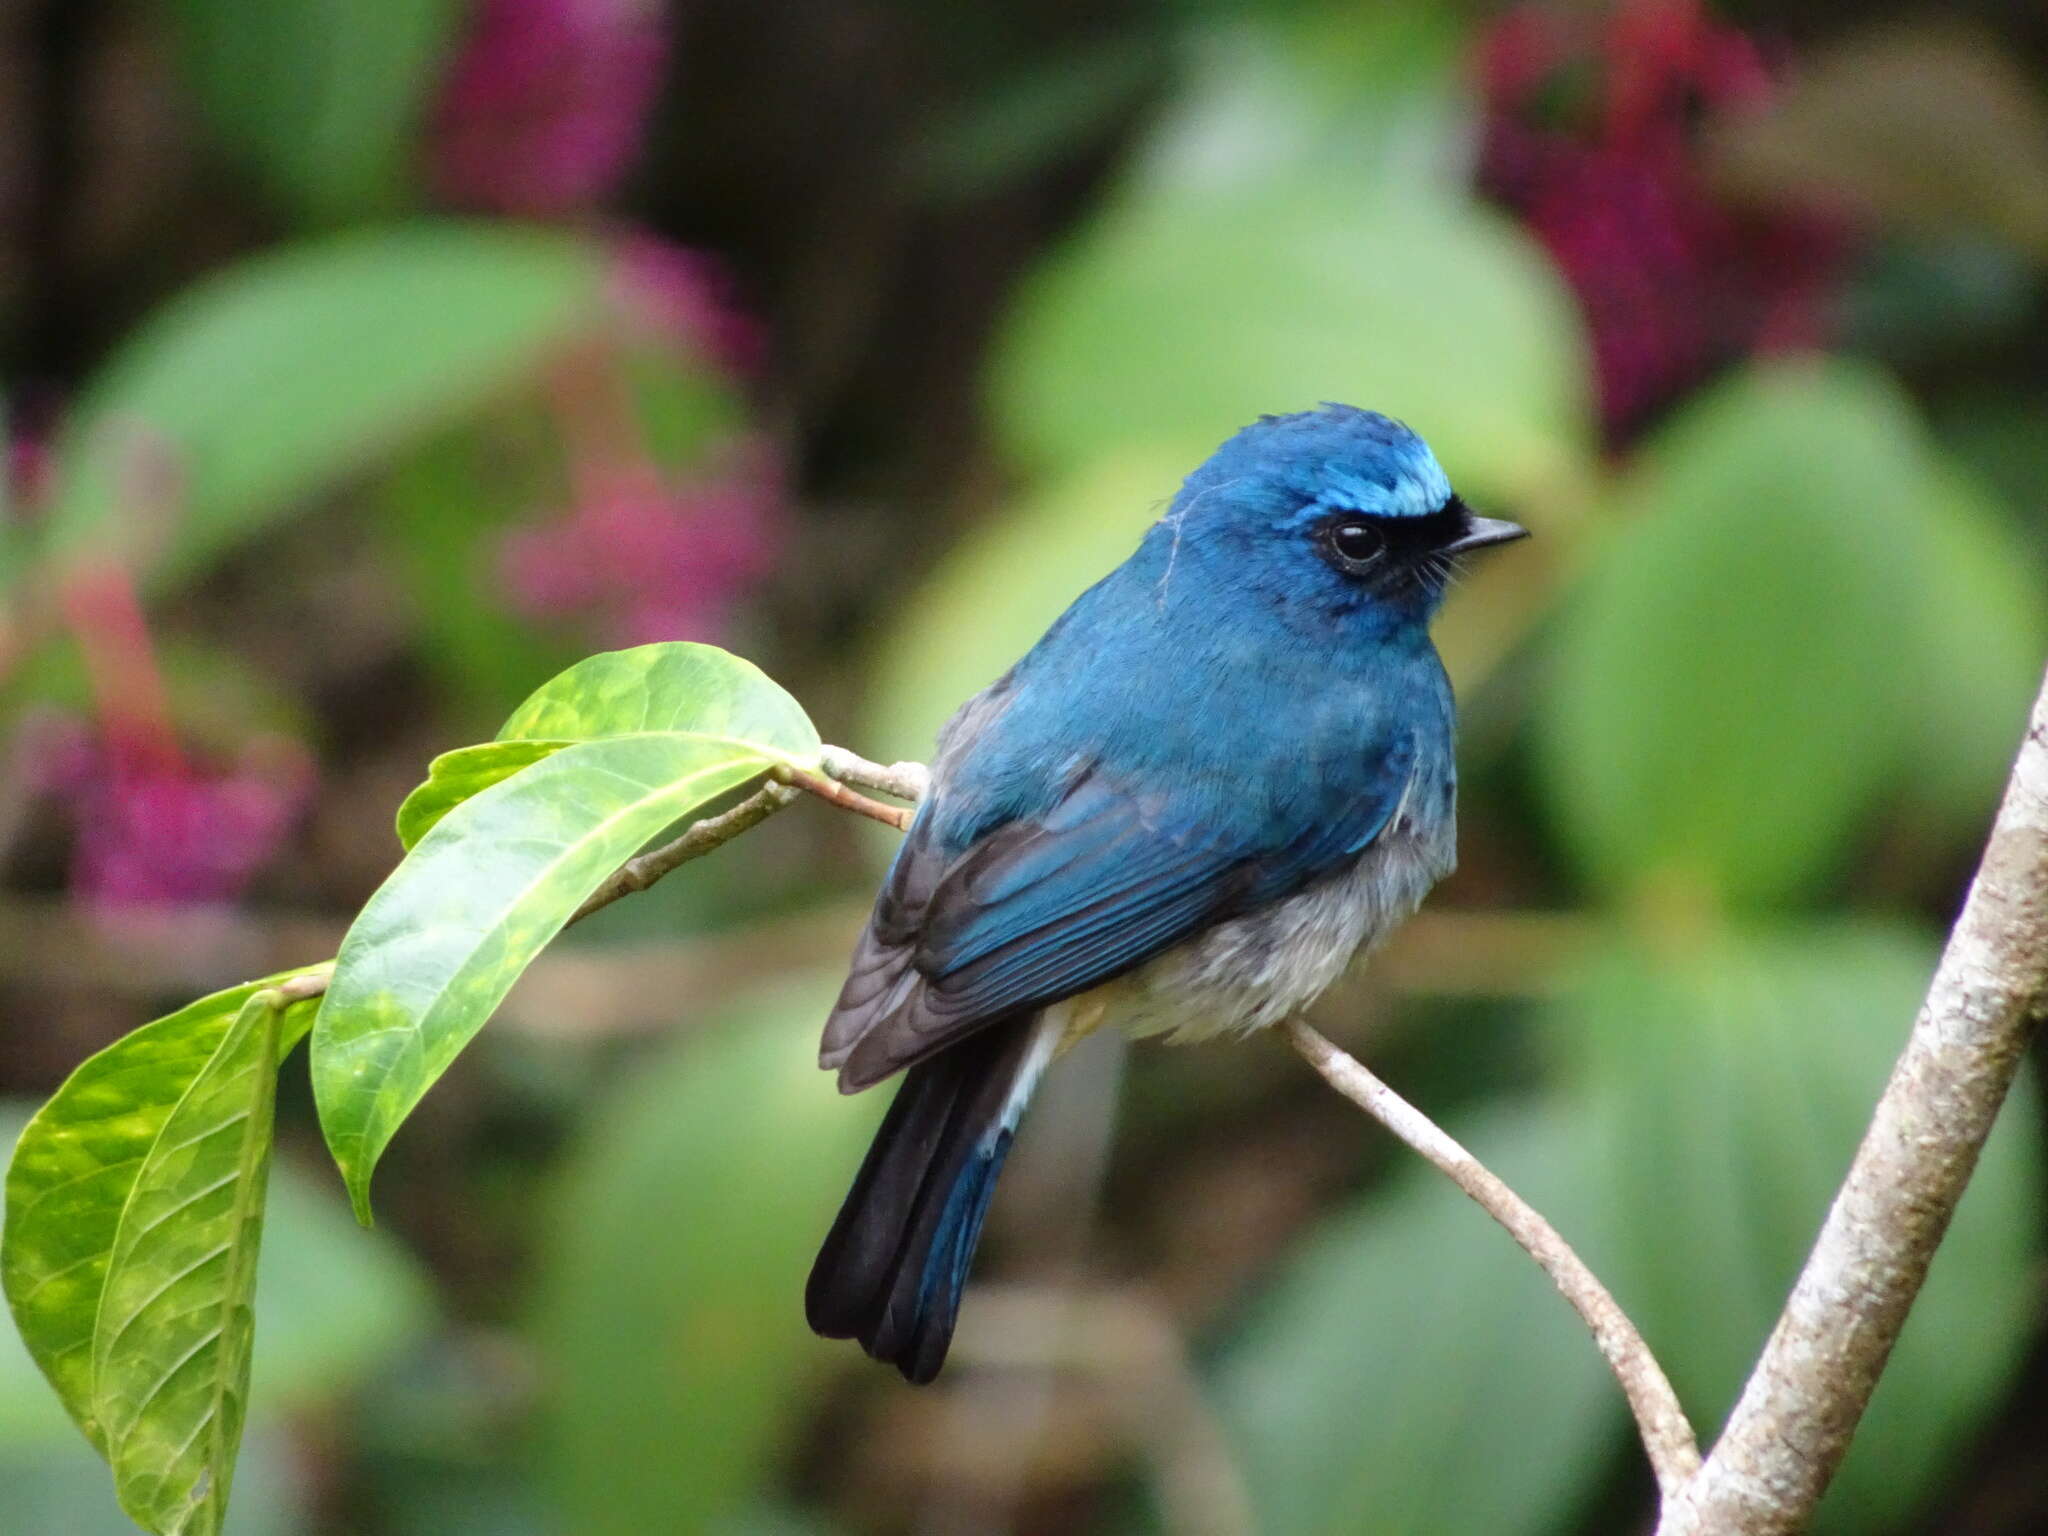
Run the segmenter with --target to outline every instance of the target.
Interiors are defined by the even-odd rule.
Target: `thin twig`
[[[1335,1088],[1444,1173],[1494,1218],[1547,1274],[1592,1333],[1628,1401],[1665,1500],[1675,1498],[1701,1464],[1695,1436],[1672,1387],[1643,1338],[1609,1292],[1548,1221],[1455,1140],[1363,1066],[1307,1024],[1293,1019],[1283,1026],[1293,1047]]]
[[[1702,1474],[1666,1510],[1659,1536],[1694,1536],[1739,1531],[1745,1536],[1785,1536],[1806,1526],[1844,1455],[2011,1084],[2034,1027],[2048,1010],[2048,679],[2044,682],[1979,869],[1904,1050],[1795,1288]]]
[[[922,800],[928,787],[929,771],[923,764],[906,761],[883,765],[871,762],[843,748],[827,745],[822,748],[821,759],[826,772],[831,778],[866,789],[871,789],[913,802]]]
[[[799,798],[796,789],[772,780],[723,813],[694,822],[675,839],[661,847],[627,861],[592,892],[567,921],[570,926],[628,894],[640,893],[681,865],[709,853],[763,821]]]
[[[907,830],[912,818],[911,811],[873,800],[830,778],[803,770],[785,767],[777,770],[777,776],[781,781],[845,809],[878,821],[899,831]]]

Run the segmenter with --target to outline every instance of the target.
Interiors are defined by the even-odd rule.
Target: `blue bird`
[[[823,1036],[821,1063],[850,1094],[909,1069],[817,1259],[805,1294],[808,1323],[823,1336],[852,1338],[920,1384],[941,1369],[989,1199],[1021,1115],[1043,1071],[1062,1048],[1108,1020],[1136,1034],[1192,1041],[1266,1028],[1304,1007],[1413,910],[1454,863],[1454,700],[1427,630],[1459,556],[1525,535],[1516,524],[1470,514],[1419,436],[1375,412],[1328,404],[1319,410],[1264,418],[1233,435],[1191,476],[1130,558],[1082,595],[1010,671],[960,709],[940,734],[928,789],[881,889]]]

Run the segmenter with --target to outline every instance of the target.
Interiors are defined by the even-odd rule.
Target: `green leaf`
[[[1645,1333],[1704,1432],[1726,1414],[1777,1316],[1908,1033],[1935,960],[1923,937],[1890,929],[1832,928],[1716,941],[1685,957],[1614,951],[1550,1006],[1550,1026],[1586,1103],[1590,1130],[1608,1150],[1588,1167],[1585,1197],[1609,1212],[1611,1240],[1586,1255]],[[1875,1533],[1900,1527],[1995,1408],[2030,1332],[2042,1189],[2027,1131],[2038,1114],[2030,1082],[2023,1079],[1993,1136],[1824,1509],[1820,1529]]]
[[[277,992],[258,991],[244,1002],[228,1031],[165,1122],[140,1167],[115,1233],[92,1341],[92,1400],[122,1505],[145,1528],[171,1536],[215,1536],[225,1517],[246,1412],[254,1319],[253,1304],[271,1151],[277,1070],[287,1035],[295,1042],[312,1013],[309,1004],[285,1005]]]
[[[1906,400],[1882,375],[1849,364],[1808,362],[1753,369],[1691,404],[1643,450],[1644,467],[1618,498],[1626,522],[1596,554],[1583,589],[1569,605],[1540,719],[1542,767],[1558,827],[1590,877],[1618,895],[1674,878],[1748,907],[1782,903],[1809,892],[1833,868],[1907,747],[1913,674],[1899,659],[1902,626],[1911,637],[1920,599],[1914,584],[1925,557],[1932,462]]]
[[[318,6],[278,5],[266,0],[174,0],[168,7],[185,76],[209,124],[231,152],[260,172],[272,192],[302,218],[324,222],[395,210],[406,197],[417,156],[422,97],[437,81],[462,8],[451,0],[412,0],[397,6],[382,0],[330,0]]]
[[[502,225],[424,222],[284,248],[229,268],[178,299],[131,337],[89,388],[60,441],[56,490],[48,522],[47,551],[57,560],[123,553],[163,584],[183,579],[303,498],[425,428],[479,403],[531,365],[594,309],[603,269],[599,248],[568,235]]]
[[[2009,512],[1959,472],[1937,473],[1926,504],[1929,557],[1916,574],[1925,635],[1913,649],[1918,662],[1906,795],[1913,808],[1926,808],[1934,837],[1961,831],[1971,843],[1990,817],[2013,759],[2048,650],[2048,603],[2039,553],[2021,538]]]
[[[395,1243],[357,1228],[328,1185],[317,1186],[288,1165],[272,1172],[257,1285],[263,1339],[252,1372],[250,1419],[236,1474],[231,1532],[296,1530],[304,1494],[287,1468],[277,1424],[279,1414],[331,1403],[418,1333],[427,1316],[427,1289],[417,1269]],[[0,1325],[0,1484],[7,1487],[10,1531],[134,1531],[133,1522],[120,1512],[104,1462],[76,1434],[15,1331]],[[194,1061],[191,1071],[165,1078],[139,1073],[131,1080],[163,1088],[170,1095],[156,1108],[159,1125],[204,1061]],[[0,1100],[0,1152],[11,1152],[33,1106]],[[110,1193],[102,1230],[109,1241],[133,1178]],[[101,1073],[95,1107],[118,1114]]]
[[[413,791],[398,812],[398,834],[409,849],[456,804],[575,741],[627,734],[658,733],[694,737],[806,767],[816,767],[821,751],[818,734],[800,705],[754,665],[714,646],[672,641],[592,656],[556,676],[529,697],[507,722],[496,741],[454,751],[433,760],[428,780]]]
[[[1215,1384],[1216,1405],[1240,1457],[1261,1529],[1296,1536],[1369,1530],[1377,1536],[1537,1536],[1564,1528],[1603,1473],[1623,1402],[1577,1316],[1504,1232],[1434,1169],[1416,1163],[1387,1192],[1325,1222],[1258,1304],[1252,1321],[1222,1356]],[[1585,1194],[1593,1149],[1570,1105],[1556,1101],[1490,1112],[1459,1134],[1478,1156],[1551,1217],[1570,1240],[1582,1242],[1594,1205]]]
[[[485,743],[441,754],[431,761],[428,779],[412,791],[402,803],[395,819],[399,840],[408,851],[455,806],[570,743],[557,740],[518,740]]]
[[[489,735],[509,702],[585,653],[587,646],[540,628],[514,611],[497,565],[514,509],[551,505],[560,495],[559,449],[541,408],[524,399],[512,408],[452,427],[408,448],[380,479],[371,501],[385,564],[393,579],[392,601],[404,605],[404,622],[450,703],[456,735],[467,740]]]
[[[1516,231],[1478,207],[1415,196],[1403,183],[1296,177],[1240,185],[1141,188],[1107,213],[1084,238],[1036,279],[1017,309],[995,366],[993,402],[1007,437],[1031,464],[1073,468],[1110,453],[1158,449],[1188,473],[1226,437],[1263,413],[1303,409],[1329,398],[1391,412],[1426,437],[1454,480],[1477,504],[1554,494],[1584,478],[1591,456],[1583,361],[1571,304],[1546,260]],[[1144,505],[1155,506],[1177,488],[1173,481],[1153,488]]]
[[[1168,61],[1164,38],[1155,22],[1062,44],[1046,54],[1031,56],[969,95],[960,106],[941,112],[912,148],[911,173],[922,191],[943,202],[984,195],[1043,167],[1108,130],[1116,119],[1129,113],[1147,89],[1155,87]]]
[[[728,740],[671,733],[616,736],[569,745],[457,806],[427,833],[364,907],[346,936],[314,1030],[311,1076],[328,1145],[348,1184],[359,1218],[368,1220],[368,1183],[376,1162],[403,1119],[490,1015],[516,978],[607,876],[668,824],[774,765],[780,754],[740,748]]]
[[[661,642],[591,656],[548,681],[517,708],[498,734],[498,740],[580,740],[643,732],[676,732],[721,739],[791,763],[815,767],[820,750],[818,734],[801,705],[750,662],[714,646],[685,642]]]
[[[843,1100],[815,1067],[815,1036],[839,980],[821,975],[721,1010],[665,1056],[636,1071],[613,1098],[588,1117],[589,1130],[566,1164],[542,1234],[535,1332],[552,1392],[542,1428],[544,1457],[565,1527],[592,1536],[723,1529],[770,1480],[815,1405],[820,1376],[847,1365],[847,1355],[809,1334],[800,1305],[804,1274],[881,1111],[883,1095]]]
[[[119,1219],[160,1131],[249,999],[285,974],[209,995],[126,1036],[82,1063],[33,1118],[17,1144],[7,1175],[4,1241],[0,1241],[0,1279],[21,1337],[72,1418],[98,1447],[106,1449],[92,1390],[92,1335]]]
[[[0,1449],[0,1487],[5,1487],[9,1536],[59,1533],[63,1536],[136,1536],[137,1524],[121,1509],[101,1458],[69,1433],[64,1441],[35,1454]],[[284,1427],[252,1424],[244,1442],[227,1536],[312,1536],[308,1508],[315,1502],[313,1469],[307,1463],[303,1436],[292,1436]]]

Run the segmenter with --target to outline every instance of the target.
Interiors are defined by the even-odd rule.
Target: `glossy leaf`
[[[588,1536],[637,1536],[641,1532],[722,1530],[760,1491],[814,1407],[820,1375],[851,1363],[842,1349],[814,1339],[803,1322],[800,1300],[807,1266],[858,1161],[887,1095],[842,1099],[815,1066],[815,1032],[839,982],[837,975],[812,977],[692,1023],[691,1038],[640,1071],[589,1118],[589,1131],[564,1168],[544,1233],[538,1284],[537,1337],[553,1392],[542,1430],[545,1462],[565,1527]]]
[[[1547,791],[1561,832],[1589,875],[1612,892],[1631,893],[1648,884],[1691,883],[1745,906],[1779,903],[1808,892],[1830,872],[1906,751],[1914,677],[1897,655],[1918,614],[1917,571],[1926,557],[1931,460],[1909,408],[1894,386],[1870,370],[1818,362],[1757,369],[1698,399],[1644,448],[1644,468],[1619,498],[1625,523],[1597,553],[1582,591],[1569,603],[1540,720]]]
[[[417,156],[422,97],[436,83],[462,8],[451,0],[412,0],[397,6],[378,0],[334,0],[318,6],[280,5],[267,0],[176,0],[167,8],[186,80],[214,132],[232,154],[263,176],[270,192],[302,217],[323,221],[396,210],[408,186]]]
[[[245,1000],[229,1029],[169,1116],[144,1158],[115,1232],[93,1336],[92,1400],[122,1505],[145,1529],[180,1536],[215,1536],[224,1521],[247,1407],[257,1268],[271,1155],[277,1069],[288,1030],[294,1040],[310,1019],[311,1004],[293,1004],[291,1024],[275,992],[259,991]]]
[[[430,763],[428,779],[412,791],[401,805],[396,817],[396,831],[403,847],[409,850],[455,806],[568,744],[565,740],[518,740],[486,743],[441,754]]]
[[[1219,1362],[1214,1397],[1248,1483],[1261,1529],[1288,1536],[1369,1532],[1377,1536],[1536,1536],[1563,1529],[1603,1472],[1624,1405],[1577,1317],[1507,1235],[1436,1171],[1418,1163],[1401,1171],[1392,1189],[1326,1221],[1285,1269]],[[1457,1131],[1481,1158],[1548,1215],[1571,1240],[1583,1240],[1593,1206],[1586,1193],[1592,1147],[1569,1105],[1551,1101],[1492,1112]]]
[[[1783,1303],[1910,1027],[1935,959],[1924,939],[1889,929],[1826,929],[1708,942],[1685,957],[1614,952],[1551,1006],[1551,1025],[1606,1150],[1588,1170],[1588,1197],[1611,1213],[1611,1240],[1586,1254],[1651,1340],[1703,1432],[1725,1415]],[[2023,1079],[1986,1151],[1823,1512],[1822,1529],[1876,1533],[1901,1526],[1998,1401],[2028,1335],[2042,1191],[2040,1173],[2026,1140],[2036,1097]]]
[[[719,739],[672,734],[640,734],[580,742],[562,749],[458,806],[427,833],[361,911],[344,942],[314,1030],[311,1076],[328,1144],[346,1180],[359,1217],[367,1221],[369,1175],[399,1124],[495,1009],[518,976],[604,878],[671,822],[771,767],[776,757]]]
[[[176,300],[130,338],[85,393],[61,440],[47,546],[58,559],[125,554],[161,583],[182,579],[297,501],[426,427],[474,405],[515,377],[593,312],[603,270],[601,252],[572,236],[500,225],[426,222],[283,248],[230,267]]]
[[[93,1330],[120,1216],[163,1125],[214,1053],[247,1000],[275,977],[209,995],[126,1036],[82,1063],[28,1124],[17,1145],[7,1173],[4,1243],[0,1243],[0,1279],[22,1340],[73,1418],[97,1446],[106,1449],[91,1387]]]
[[[236,1536],[299,1531],[306,1496],[296,1463],[274,1426],[280,1413],[332,1402],[415,1334],[425,1320],[425,1283],[393,1242],[359,1230],[331,1191],[280,1165],[272,1173],[257,1284],[262,1333],[252,1378],[250,1419],[238,1462],[229,1532]],[[120,1510],[105,1462],[79,1437],[14,1329],[0,1325],[0,1485],[6,1486],[9,1531],[134,1532],[134,1523]],[[10,1153],[29,1121],[31,1106],[0,1101],[0,1152]],[[108,1233],[125,1198],[113,1198]],[[177,1076],[174,1103],[191,1079]],[[97,1100],[112,1115],[117,1099]]]
[[[498,734],[499,740],[580,740],[640,732],[678,732],[723,739],[766,756],[814,767],[820,748],[817,732],[800,704],[750,662],[714,646],[685,642],[662,642],[590,656],[547,682],[518,707]]]

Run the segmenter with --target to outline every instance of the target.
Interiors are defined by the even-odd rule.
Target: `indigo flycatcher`
[[[1185,1042],[1264,1028],[1303,1008],[1412,911],[1454,863],[1453,698],[1427,629],[1459,556],[1524,535],[1517,525],[1469,513],[1424,442],[1400,423],[1371,411],[1332,405],[1263,419],[1232,436],[1191,476],[1130,558],[1082,595],[1010,671],[962,707],[941,732],[925,797],[885,880],[822,1039],[821,1062],[850,1094],[909,1069],[817,1259],[806,1292],[807,1319],[821,1335],[855,1338],[914,1382],[930,1381],[943,1363],[983,1218],[1019,1118],[1042,1072],[1063,1047],[1104,1022]]]

